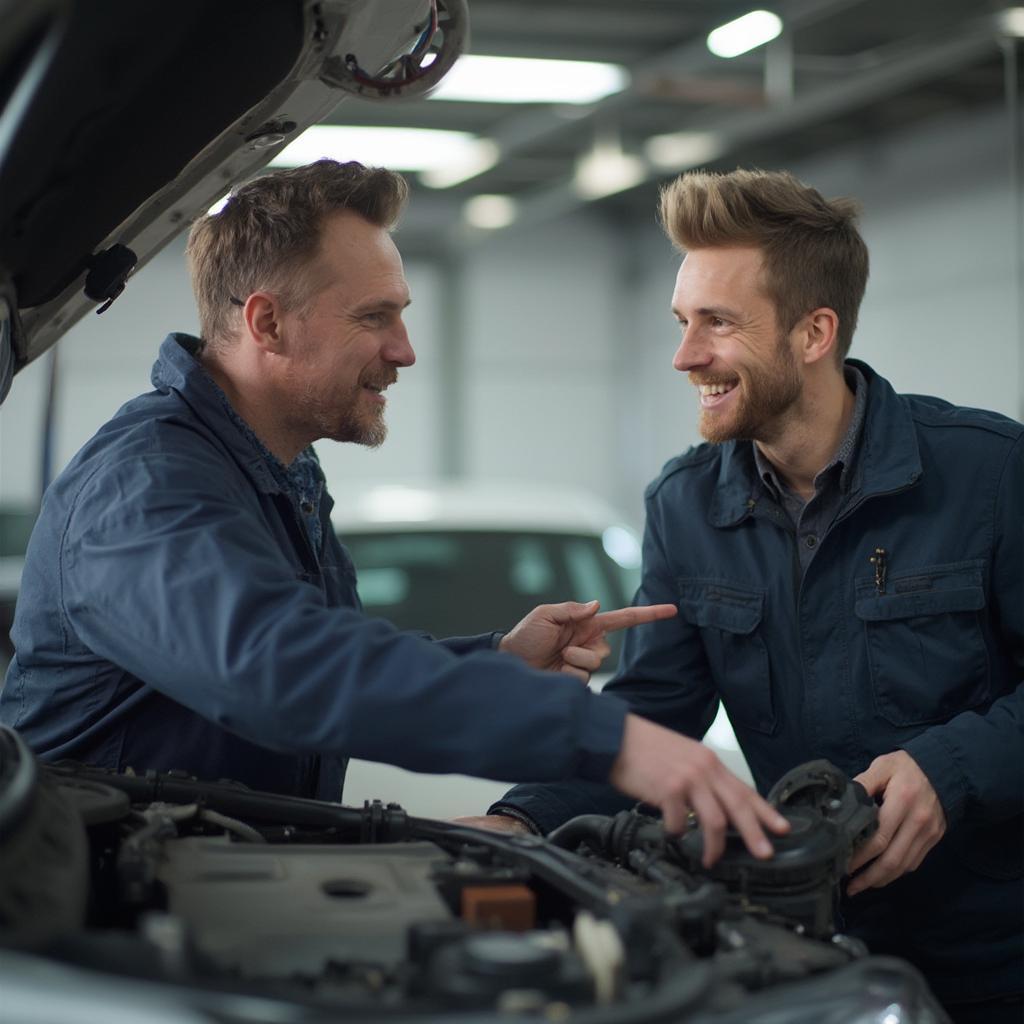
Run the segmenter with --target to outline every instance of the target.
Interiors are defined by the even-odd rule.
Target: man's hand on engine
[[[764,832],[765,828],[779,834],[789,831],[789,822],[754,790],[728,770],[711,749],[699,742],[633,714],[628,714],[622,744],[609,779],[620,791],[661,809],[665,831],[679,834],[685,829],[689,811],[696,812],[703,834],[704,848],[702,861],[705,867],[711,867],[724,851],[726,827],[730,824],[739,832],[751,854],[761,859],[770,858],[775,850]]]

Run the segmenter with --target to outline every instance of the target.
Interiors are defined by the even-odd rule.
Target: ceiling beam
[[[719,143],[717,160],[757,143],[847,114],[886,98],[965,69],[998,53],[1000,42],[993,22],[983,20],[975,28],[943,42],[929,41],[928,45],[900,56],[883,65],[850,75],[843,80],[796,95],[791,100],[756,111],[732,113],[717,111],[713,125],[692,125],[693,130],[713,130]],[[590,201],[578,195],[570,180],[534,192],[520,201],[517,219],[508,231],[558,218],[585,205]],[[456,226],[451,241],[463,245],[478,238],[479,234]],[[647,175],[638,185],[670,175],[671,170],[649,166]]]
[[[567,123],[576,125],[595,118],[603,119],[628,107],[636,98],[628,88],[590,106],[572,109],[567,115],[554,106],[512,115],[502,120],[487,134],[498,145],[502,159],[565,132]],[[722,65],[722,60],[710,53],[702,38],[666,50],[629,69],[635,84],[683,69],[690,76]],[[860,4],[864,0],[790,0],[779,4],[777,10],[788,33],[822,20],[850,7]]]

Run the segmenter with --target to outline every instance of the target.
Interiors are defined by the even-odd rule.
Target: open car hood
[[[174,0],[0,0],[0,403],[6,397],[13,375],[43,352],[88,311],[117,297],[127,277],[238,182],[254,174],[305,128],[328,115],[347,91],[382,97],[424,93],[441,79],[464,45],[467,26],[465,0],[259,0]],[[433,23],[434,62],[412,74],[400,58],[421,44]],[[375,69],[371,82],[360,69]]]

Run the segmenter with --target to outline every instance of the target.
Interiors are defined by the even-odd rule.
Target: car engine
[[[176,773],[115,773],[76,764],[40,765],[14,731],[0,728],[0,983],[15,1021],[115,1019],[95,1012],[118,1005],[127,1019],[186,1021],[309,1021],[388,1017],[480,1022],[501,1015],[610,1024],[649,1022],[939,1022],[947,1019],[914,969],[900,960],[870,956],[860,942],[836,932],[836,898],[853,851],[877,829],[877,808],[864,791],[825,760],[807,763],[786,774],[768,796],[792,824],[769,862],[751,858],[738,835],[729,833],[725,854],[710,871],[701,867],[702,835],[697,823],[681,838],[666,835],[658,819],[639,808],[612,818],[583,815],[546,837],[493,833],[409,815],[398,805],[375,802],[356,808],[259,792],[231,782],[204,782]]]

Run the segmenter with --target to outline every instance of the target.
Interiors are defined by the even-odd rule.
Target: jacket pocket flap
[[[985,595],[981,586],[968,586],[947,590],[939,589],[906,593],[884,594],[858,599],[855,604],[855,613],[860,619],[868,621],[883,621],[960,612],[977,611],[985,607]]]
[[[739,635],[751,634],[760,623],[763,613],[764,593],[714,581],[678,580],[680,612],[687,621],[697,626],[715,628]]]

